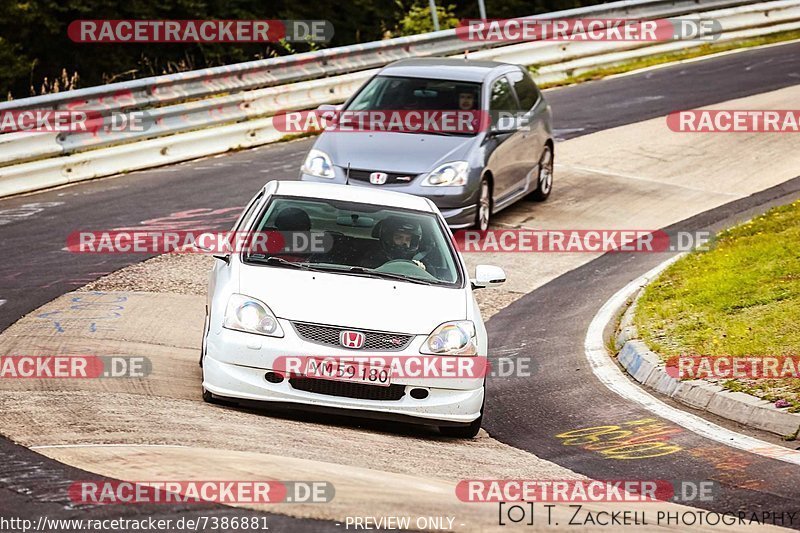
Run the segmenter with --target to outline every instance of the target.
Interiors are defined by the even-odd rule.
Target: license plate
[[[305,373],[306,377],[367,384],[388,387],[391,383],[391,368],[373,365],[364,362],[344,361],[332,358],[328,359],[309,358],[306,364]]]

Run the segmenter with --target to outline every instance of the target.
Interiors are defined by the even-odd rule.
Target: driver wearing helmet
[[[412,261],[421,268],[425,269],[424,265],[421,261],[413,259],[419,253],[422,236],[422,230],[421,225],[417,222],[399,217],[392,216],[385,219],[381,224],[380,239],[383,250],[389,260],[403,260]]]

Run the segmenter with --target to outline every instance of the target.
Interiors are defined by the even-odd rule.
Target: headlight
[[[472,356],[477,355],[477,346],[475,326],[472,321],[456,321],[445,323],[436,328],[423,344],[420,353],[439,355],[453,355]]]
[[[313,176],[331,179],[335,177],[334,168],[330,158],[326,153],[312,148],[309,152],[301,168],[302,172]]]
[[[421,185],[426,186],[459,186],[467,184],[469,165],[466,161],[457,161],[443,164],[428,174],[423,180]]]
[[[233,294],[229,299],[224,318],[223,327],[229,329],[275,337],[283,337],[284,335],[276,317],[265,304],[253,298],[238,294]]]

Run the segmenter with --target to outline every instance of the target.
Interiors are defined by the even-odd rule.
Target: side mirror
[[[475,278],[471,282],[473,289],[483,288],[491,286],[495,286],[504,283],[506,280],[506,275],[503,269],[499,267],[490,265],[476,265]]]
[[[194,248],[200,251],[200,252],[212,254],[214,258],[222,260],[229,264],[230,261],[231,246],[230,242],[226,239],[220,242],[219,238],[221,234],[209,233],[202,233],[197,237],[193,243]]]
[[[328,124],[334,125],[339,123],[339,112],[342,108],[344,104],[337,105],[323,104],[317,107],[318,117],[322,119],[322,130],[326,129],[325,125]]]

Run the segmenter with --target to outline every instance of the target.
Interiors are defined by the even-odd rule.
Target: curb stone
[[[650,350],[639,337],[633,318],[639,298],[642,293],[643,287],[638,290],[632,302],[622,314],[622,318],[615,334],[615,341],[618,352],[617,361],[636,381],[687,406],[705,411],[747,426],[766,431],[783,437],[797,434],[800,429],[800,413],[790,413],[783,409],[778,409],[770,402],[742,392],[731,392],[718,385],[702,380],[692,380],[682,381],[669,375],[659,355]]]

